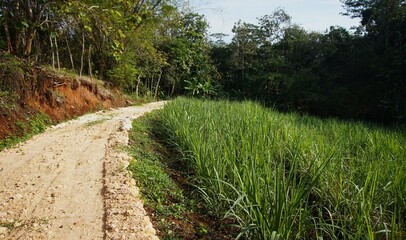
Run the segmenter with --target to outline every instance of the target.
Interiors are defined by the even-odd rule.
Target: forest
[[[10,53],[40,65],[47,65],[81,75],[86,75],[104,80],[130,94],[141,96],[165,97],[183,93],[185,82],[190,76],[208,74],[209,71],[214,71],[213,65],[209,64],[208,43],[206,37],[207,24],[203,17],[188,10],[187,4],[181,4],[176,1],[157,0],[155,1],[135,0],[93,1],[30,1],[22,0],[20,1],[2,1],[0,13],[1,28],[0,47]]]
[[[400,120],[404,122],[406,97],[405,86],[405,49],[404,42],[406,27],[405,15],[406,11],[405,2],[396,0],[367,1],[343,0],[347,16],[361,19],[361,25],[352,31],[333,25],[326,33],[307,32],[300,27],[291,23],[290,17],[283,10],[276,10],[271,14],[258,19],[258,25],[239,22],[233,27],[234,36],[231,44],[223,47],[220,42],[212,51],[213,60],[220,71],[225,89],[249,98],[258,98],[281,109],[312,113],[321,116],[333,116],[373,120],[387,122]]]
[[[351,30],[334,25],[324,33],[307,31],[292,22],[291,17],[282,9],[271,10],[269,15],[259,16],[256,24],[240,21],[234,24],[232,41],[227,43],[222,40],[223,33],[208,35],[208,24],[203,15],[193,12],[190,3],[176,0],[95,0],[73,1],[51,0],[2,0],[0,8],[0,49],[27,60],[34,64],[48,65],[54,68],[102,79],[136,97],[167,98],[185,94],[208,98],[251,99],[284,111],[294,111],[322,116],[330,116],[390,123],[406,121],[406,48],[405,44],[406,28],[406,2],[402,0],[342,0],[344,15],[360,19],[360,25]],[[0,91],[6,91],[8,87],[2,84]]]

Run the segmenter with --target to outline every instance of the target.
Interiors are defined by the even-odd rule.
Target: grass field
[[[162,126],[170,143],[180,151],[184,160],[184,168],[201,196],[214,214],[237,224],[240,230],[239,236],[251,239],[406,239],[406,135],[400,128],[392,129],[354,122],[329,119],[321,119],[293,114],[282,114],[262,107],[252,102],[234,103],[223,101],[202,101],[181,98],[168,104],[162,112]]]
[[[219,239],[226,240],[233,239],[232,233],[226,224],[222,224],[216,221],[212,221],[211,217],[206,214],[204,202],[194,197],[189,190],[191,189],[183,179],[181,172],[178,171],[177,166],[179,160],[178,155],[165,146],[163,137],[158,123],[160,122],[160,109],[141,116],[132,122],[133,127],[129,134],[130,144],[129,152],[135,158],[128,167],[136,181],[139,188],[144,205],[150,217],[160,239],[165,240],[187,239],[190,240],[208,240]]]

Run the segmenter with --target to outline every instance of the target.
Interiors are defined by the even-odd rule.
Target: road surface
[[[123,146],[129,141],[127,132],[131,124],[131,120],[142,115],[147,112],[162,107],[165,102],[155,102],[143,106],[123,108],[86,115],[74,120],[51,127],[45,132],[14,148],[0,152],[0,239],[136,239],[157,239],[155,232],[139,198],[137,188],[126,167],[131,159],[123,150]]]

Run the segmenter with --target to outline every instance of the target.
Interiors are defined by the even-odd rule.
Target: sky
[[[281,8],[292,17],[292,22],[300,26],[309,31],[315,31],[324,32],[331,26],[341,26],[347,28],[358,25],[360,19],[351,19],[350,17],[340,15],[340,13],[345,11],[340,0],[191,0],[190,2],[194,11],[204,15],[210,24],[209,33],[223,33],[232,35],[231,29],[238,20],[249,23],[257,24],[257,18],[270,14],[277,8]]]

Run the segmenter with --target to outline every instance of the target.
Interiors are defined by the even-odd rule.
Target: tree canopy
[[[346,15],[360,19],[360,26],[356,26],[354,32],[334,25],[326,33],[309,32],[291,22],[289,15],[279,8],[271,14],[258,18],[258,24],[237,22],[233,28],[234,36],[232,42],[226,46],[213,44],[211,56],[221,74],[225,90],[237,97],[253,98],[284,110],[305,112],[325,116],[334,116],[364,119],[387,122],[406,120],[406,81],[405,77],[406,63],[405,37],[406,33],[406,1],[394,0],[343,0]]]
[[[258,18],[258,23],[236,22],[233,28],[232,42],[227,43],[222,39],[226,36],[221,33],[211,35],[219,40],[211,42],[208,35],[208,24],[204,17],[190,10],[187,3],[170,0],[86,0],[82,1],[44,0],[2,0],[0,7],[0,48],[18,56],[40,64],[45,64],[103,79],[135,96],[163,97],[184,94],[206,97],[252,98],[284,110],[302,111],[319,115],[347,117],[383,121],[404,121],[406,117],[406,48],[404,43],[406,34],[406,2],[402,0],[341,0],[347,17],[360,18],[360,25],[350,30],[335,25],[324,33],[307,31],[294,23],[288,13],[281,9],[277,9],[267,15]]]
[[[195,78],[208,83],[214,70],[209,63],[208,47],[206,34],[208,25],[203,16],[191,12],[186,5],[174,0],[126,0],[98,1],[94,0],[76,1],[48,0],[1,1],[0,12],[1,32],[0,47],[8,52],[41,64],[49,64],[56,68],[63,68],[71,70],[81,75],[84,74],[101,78],[129,92],[154,96],[170,95],[183,92],[188,81],[193,82]]]

